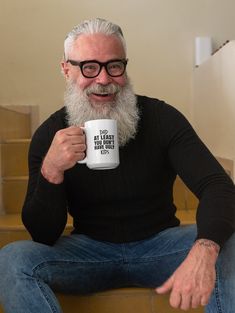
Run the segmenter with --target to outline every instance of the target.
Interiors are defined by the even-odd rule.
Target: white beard
[[[85,90],[81,90],[73,81],[68,81],[64,98],[67,114],[67,121],[70,126],[82,126],[86,121],[98,119],[113,119],[117,121],[118,131],[119,145],[123,146],[131,139],[135,137],[137,130],[139,115],[137,104],[137,100],[130,83],[128,79],[126,84],[123,88],[114,84],[111,84],[104,86],[98,84],[89,86]],[[88,95],[93,92],[100,93],[116,93],[115,101],[111,102],[105,102],[97,106],[93,105],[89,100]]]

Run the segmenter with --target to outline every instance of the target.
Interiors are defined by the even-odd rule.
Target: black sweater
[[[65,107],[56,112],[40,126],[33,136],[29,153],[29,181],[27,193],[22,213],[23,222],[35,241],[51,245],[57,240],[62,233],[66,224],[68,211],[74,219],[74,232],[85,234],[97,240],[116,242],[126,242],[140,240],[153,235],[167,228],[179,225],[179,221],[175,216],[176,209],[172,193],[174,180],[178,174],[199,199],[199,205],[197,213],[198,238],[204,238],[212,240],[222,246],[234,231],[235,193],[234,184],[195,133],[188,121],[174,108],[159,100],[138,96],[138,105],[140,112],[140,118],[136,138],[131,140],[124,147],[120,148],[120,165],[116,169],[100,171],[88,169],[85,164],[78,164],[65,172],[64,181],[58,185],[50,183],[40,174],[40,167],[55,134],[58,130],[67,127]]]

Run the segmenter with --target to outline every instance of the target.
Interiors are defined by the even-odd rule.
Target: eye
[[[123,68],[123,63],[121,62],[113,62],[109,64],[109,69],[112,70],[119,70]]]
[[[98,69],[99,71],[99,65],[95,63],[88,63],[84,64],[82,69],[83,69],[84,72],[88,73],[92,73],[97,71]]]

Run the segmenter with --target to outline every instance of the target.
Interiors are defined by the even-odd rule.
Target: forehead
[[[108,60],[113,59],[125,58],[125,52],[122,44],[119,38],[113,35],[108,35],[97,33],[95,34],[85,34],[78,37],[75,42],[70,52],[70,58],[74,58],[79,61],[96,59],[97,60],[103,62]]]

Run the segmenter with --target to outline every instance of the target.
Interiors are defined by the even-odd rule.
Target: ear
[[[66,79],[69,78],[69,68],[68,63],[63,60],[61,63],[61,71],[62,73]]]

